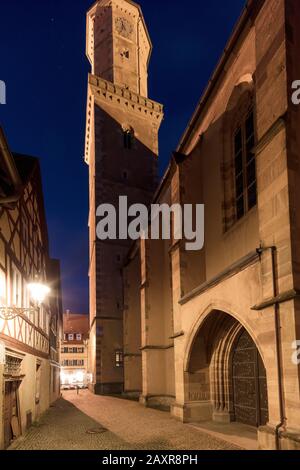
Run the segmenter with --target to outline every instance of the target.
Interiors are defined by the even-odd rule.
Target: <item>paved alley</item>
[[[239,450],[239,448],[207,434],[188,425],[183,424],[171,417],[169,413],[145,408],[136,402],[110,397],[96,396],[85,390],[78,395],[75,391],[64,392],[63,397],[56,402],[43,416],[39,422],[31,427],[24,435],[11,445],[10,450],[185,450]]]

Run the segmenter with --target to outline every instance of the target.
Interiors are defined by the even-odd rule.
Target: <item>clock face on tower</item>
[[[126,19],[121,17],[117,17],[119,18],[116,18],[116,29],[119,34],[126,38],[129,38],[131,35],[133,31],[133,27],[131,23]]]

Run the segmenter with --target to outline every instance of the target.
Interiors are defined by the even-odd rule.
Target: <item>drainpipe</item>
[[[277,287],[276,270],[277,248],[276,246],[264,247],[262,246],[256,250],[260,257],[264,251],[271,251],[272,261],[272,274],[273,292],[273,296],[275,300],[274,304],[275,324],[275,331],[276,353],[276,358],[278,377],[279,410],[280,416],[280,424],[279,422],[275,429],[276,443],[276,450],[281,450],[280,445],[280,428],[286,423],[286,419],[284,411],[285,408],[284,403],[284,394],[282,376],[282,361],[280,349],[281,349],[281,329],[279,311],[279,303],[276,299],[279,293]]]

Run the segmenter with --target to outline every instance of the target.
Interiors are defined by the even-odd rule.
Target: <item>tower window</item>
[[[123,134],[124,146],[125,149],[131,150],[133,146],[133,143],[134,135],[132,130],[125,130]]]
[[[236,216],[237,220],[241,219],[250,209],[256,205],[257,201],[256,159],[253,150],[255,143],[254,113],[252,109],[242,124],[237,129],[235,133],[234,140],[235,175],[235,194]]]

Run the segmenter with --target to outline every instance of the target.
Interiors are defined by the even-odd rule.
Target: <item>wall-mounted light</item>
[[[39,305],[43,303],[50,292],[50,288],[42,283],[35,282],[33,283],[28,284],[28,287],[32,300]]]
[[[44,284],[37,282],[28,284],[28,287],[32,301],[36,303],[36,307],[25,308],[21,308],[13,306],[4,306],[0,307],[0,318],[4,320],[12,320],[18,316],[23,315],[29,313],[33,313],[39,310],[40,306],[45,300],[47,296],[50,292],[50,288]]]

